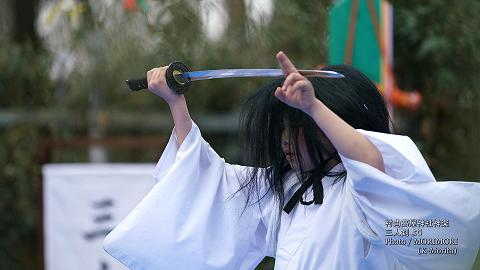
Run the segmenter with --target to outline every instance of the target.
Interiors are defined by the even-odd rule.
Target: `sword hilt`
[[[165,74],[166,82],[169,88],[177,94],[184,94],[188,89],[191,84],[191,80],[187,77],[182,75],[192,70],[182,62],[177,61],[171,63],[168,67]],[[125,81],[127,85],[131,91],[137,91],[147,89],[148,85],[147,78],[141,78],[139,79],[130,79]]]

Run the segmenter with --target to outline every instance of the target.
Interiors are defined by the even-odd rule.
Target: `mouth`
[[[292,163],[295,162],[295,158],[292,153],[285,153],[285,156],[288,162]]]

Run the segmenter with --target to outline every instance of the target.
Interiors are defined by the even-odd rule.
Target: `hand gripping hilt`
[[[181,61],[171,62],[168,67],[165,74],[166,82],[168,87],[177,94],[184,94],[188,89],[191,84],[191,81],[189,77],[184,74],[191,71],[191,69]],[[147,78],[142,78],[138,79],[130,79],[125,81],[131,91],[137,91],[149,88],[148,87],[148,83]]]

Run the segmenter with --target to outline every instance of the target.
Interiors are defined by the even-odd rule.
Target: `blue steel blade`
[[[199,80],[203,80],[219,78],[227,78],[250,77],[281,77],[285,75],[281,69],[223,69],[221,70],[213,70],[195,71],[184,73],[185,77],[193,81]],[[333,71],[321,70],[299,70],[300,74],[311,77],[312,76],[316,77],[333,78],[341,78],[345,77],[341,74]]]

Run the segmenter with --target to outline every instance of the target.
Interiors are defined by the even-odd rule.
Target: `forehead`
[[[297,135],[298,134],[300,137],[303,133],[303,128],[301,127],[286,127],[282,128],[282,135],[281,133],[282,138],[288,137],[296,131],[298,131]]]

